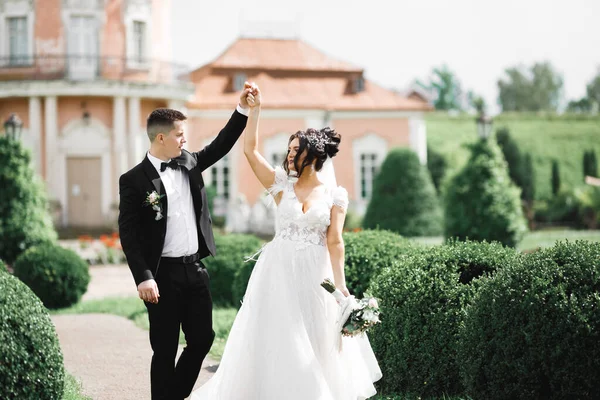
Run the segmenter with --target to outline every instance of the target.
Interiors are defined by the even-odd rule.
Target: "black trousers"
[[[145,302],[148,312],[150,327],[150,341],[153,352],[151,367],[151,400],[182,400],[189,396],[200,372],[202,362],[212,346],[215,334],[212,327],[212,302],[209,285],[209,276],[204,266],[200,261],[188,264],[161,261],[156,278],[160,296],[157,304]],[[185,336],[186,345],[176,364],[175,362],[179,340],[180,326]]]

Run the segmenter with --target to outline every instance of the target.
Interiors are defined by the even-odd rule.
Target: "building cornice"
[[[364,119],[398,119],[423,118],[425,113],[422,111],[400,111],[396,110],[382,111],[363,110],[341,111],[329,111],[317,109],[275,109],[263,108],[261,111],[261,119],[283,119],[306,118],[317,118],[325,120]],[[188,108],[188,116],[197,118],[216,119],[226,119],[230,117],[231,113],[231,109],[200,109]],[[236,106],[232,104],[232,109]]]
[[[33,80],[31,81],[8,81],[0,82],[0,98],[15,97],[48,96],[107,96],[111,97],[118,96],[186,101],[194,94],[194,86],[190,83],[164,84],[117,81],[54,81],[47,81]]]

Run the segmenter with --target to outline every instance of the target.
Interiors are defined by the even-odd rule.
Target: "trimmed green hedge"
[[[345,267],[346,283],[350,292],[358,297],[362,297],[363,293],[368,289],[373,277],[386,267],[393,268],[399,264],[401,258],[408,252],[410,248],[417,246],[415,243],[393,232],[382,230],[365,230],[357,232],[348,232],[343,234],[343,238],[345,246]]]
[[[554,247],[530,254],[517,263],[511,263],[483,286],[467,311],[460,342],[461,375],[469,394],[478,399],[596,399],[600,391],[600,300],[600,243],[578,241],[557,243]]]
[[[35,294],[39,297],[47,308],[51,309],[68,307],[77,303],[86,291],[90,280],[89,267],[87,263],[73,251],[53,244],[43,244],[31,248],[20,255],[13,266],[15,275],[31,288]]]
[[[378,386],[385,393],[399,393],[424,397],[463,394],[463,388],[459,374],[460,361],[457,357],[459,327],[464,317],[464,310],[482,283],[497,270],[513,262],[519,255],[514,249],[504,247],[497,243],[453,242],[446,245],[429,248],[415,249],[405,256],[392,268],[386,268],[372,282],[371,293],[381,299],[382,322],[369,336],[383,372],[383,377]]]
[[[217,250],[217,255],[203,260],[209,273],[211,282],[211,291],[213,303],[218,306],[240,306],[241,297],[245,291],[247,280],[243,282],[246,275],[249,278],[251,270],[256,262],[248,261],[249,265],[245,265],[246,258],[251,256],[261,248],[262,241],[253,235],[241,234],[228,234],[226,235],[215,235],[215,242]],[[250,268],[250,271],[243,272],[244,276],[238,277],[236,282],[236,275],[239,270]]]
[[[0,271],[0,399],[23,399],[52,400],[61,399],[63,394],[64,378],[63,357],[55,330],[47,311],[41,302],[29,288],[12,275]]]

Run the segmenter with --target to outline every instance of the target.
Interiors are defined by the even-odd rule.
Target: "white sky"
[[[276,37],[296,36],[334,57],[364,68],[367,78],[387,87],[404,89],[416,78],[426,78],[433,67],[446,63],[457,75],[464,89],[482,94],[493,112],[497,111],[497,82],[505,68],[519,64],[529,66],[538,61],[548,60],[563,74],[565,101],[584,96],[586,85],[597,72],[600,62],[600,0],[362,0],[212,0],[172,0],[173,61],[196,67],[212,61],[241,34],[251,29],[259,33],[269,32]]]

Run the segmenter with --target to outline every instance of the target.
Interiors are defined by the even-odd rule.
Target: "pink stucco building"
[[[62,209],[57,223],[62,225],[95,226],[109,223],[118,200],[118,177],[141,160],[148,146],[144,128],[146,116],[156,107],[178,108],[188,114],[188,149],[199,149],[217,134],[235,107],[239,91],[245,80],[256,81],[264,92],[261,132],[263,153],[274,163],[281,163],[290,133],[309,127],[332,126],[343,135],[341,150],[335,160],[339,183],[348,189],[353,209],[362,213],[370,196],[373,176],[389,149],[396,146],[411,147],[426,163],[426,131],[423,115],[432,107],[419,96],[404,97],[365,79],[363,69],[329,57],[301,40],[283,40],[242,38],[234,42],[210,63],[190,72],[172,62],[170,51],[170,0],[0,0],[0,117],[3,121],[12,113],[17,113],[24,123],[21,139],[32,151],[35,168],[46,182],[50,198]],[[233,230],[247,230],[248,223],[265,217],[261,199],[265,193],[248,167],[239,143],[228,156],[207,171],[205,179],[216,186],[219,197],[214,213],[230,216],[229,227]]]

